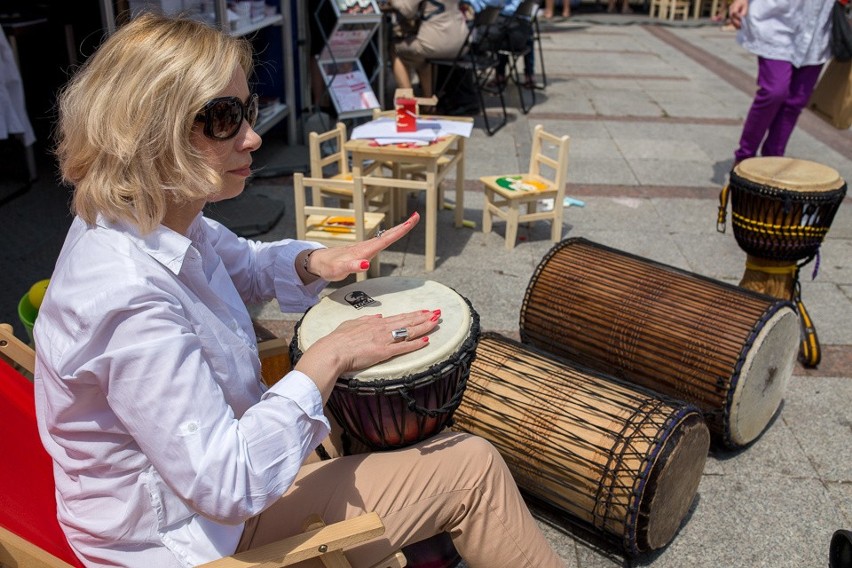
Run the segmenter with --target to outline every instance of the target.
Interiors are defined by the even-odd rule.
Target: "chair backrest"
[[[553,181],[555,186],[559,192],[563,193],[567,180],[568,158],[570,142],[570,135],[557,136],[544,130],[543,125],[539,124],[534,128],[529,167],[529,173],[547,178]]]
[[[514,16],[531,20],[533,16],[540,4],[538,0],[525,0],[520,3],[513,14]]]
[[[309,146],[310,168],[311,177],[318,178],[326,177],[325,168],[331,165],[336,165],[336,170],[333,175],[348,174],[350,170],[348,156],[344,148],[347,137],[346,125],[339,121],[334,128],[323,133],[311,132],[309,136]],[[324,148],[332,150],[324,153]]]
[[[4,361],[0,359],[0,414],[3,420],[3,434],[0,438],[0,453],[3,457],[3,465],[0,469],[0,564],[11,566],[22,566],[63,568],[82,567],[69,545],[57,521],[54,483],[51,459],[42,446],[37,427],[32,383]]]

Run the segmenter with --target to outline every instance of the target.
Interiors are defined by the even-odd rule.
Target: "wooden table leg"
[[[465,141],[464,137],[458,136],[457,141],[458,158],[456,166],[456,178],[455,217],[455,227],[459,228],[463,226],[464,214],[464,181]]]
[[[434,270],[435,266],[437,229],[438,201],[438,190],[436,181],[437,177],[437,160],[430,163],[426,172],[426,227],[425,260],[425,271],[430,272]]]

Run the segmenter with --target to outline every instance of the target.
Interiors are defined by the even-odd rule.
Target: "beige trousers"
[[[237,552],[250,549],[302,531],[302,523],[309,513],[318,513],[327,524],[374,510],[382,519],[387,530],[382,537],[349,550],[346,554],[354,567],[371,566],[404,546],[426,539],[441,532],[449,533],[458,552],[470,568],[544,568],[564,566],[542,534],[525,504],[505,463],[494,447],[484,439],[462,433],[444,432],[413,446],[393,451],[358,454],[307,464],[302,467],[292,488],[274,505],[248,522]]]

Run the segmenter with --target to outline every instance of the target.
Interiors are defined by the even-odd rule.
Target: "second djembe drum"
[[[703,411],[711,433],[727,447],[741,447],[758,438],[778,409],[794,365],[798,342],[798,319],[790,303],[582,239],[563,240],[544,257],[531,278],[520,312],[520,335],[523,342],[604,373],[697,405]]]
[[[758,157],[742,161],[731,171],[729,183],[721,192],[717,229],[724,233],[727,202],[731,200],[731,220],[735,238],[741,249],[747,253],[746,268],[739,286],[749,289],[793,301],[799,314],[802,328],[801,355],[803,363],[811,368],[817,366],[821,358],[817,334],[801,298],[799,282],[799,270],[818,256],[820,248],[847,190],[847,185],[836,170],[825,165],[810,161],[785,157]]]

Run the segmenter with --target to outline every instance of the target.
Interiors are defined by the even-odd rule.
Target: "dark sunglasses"
[[[257,94],[252,94],[245,103],[236,96],[222,97],[213,99],[206,103],[202,111],[196,115],[195,121],[204,122],[204,134],[210,138],[218,140],[224,140],[232,138],[239,132],[244,119],[253,127],[257,121],[259,104]]]

